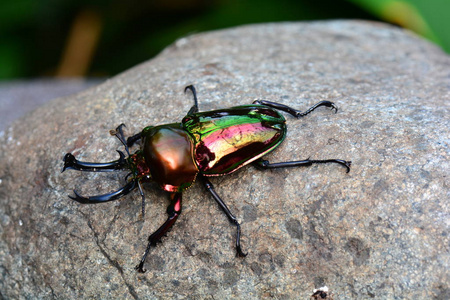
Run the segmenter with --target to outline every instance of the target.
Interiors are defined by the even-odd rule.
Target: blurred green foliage
[[[349,0],[352,2],[366,9],[383,20],[410,29],[440,45],[447,53],[450,53],[450,0]]]
[[[40,0],[1,0],[0,5],[0,79],[26,78],[56,75],[67,52],[68,39],[73,35],[74,25],[82,13],[87,11],[92,13],[98,25],[99,36],[92,45],[93,53],[88,62],[88,69],[82,76],[112,76],[152,57],[178,38],[192,33],[223,28],[245,24],[265,22],[334,19],[349,18],[379,20],[386,19],[386,11],[381,8],[386,6],[393,0],[324,0],[315,2],[306,0],[146,0]],[[414,11],[425,20],[428,30],[423,33],[449,51],[448,31],[450,18],[445,19],[445,11],[450,12],[450,0],[403,0],[414,7]],[[82,53],[84,49],[82,42],[78,42],[77,51]],[[404,25],[393,17],[388,17],[391,22]]]

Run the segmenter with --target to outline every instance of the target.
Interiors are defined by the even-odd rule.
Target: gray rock
[[[382,24],[357,21],[270,24],[247,26],[196,35],[178,40],[157,57],[87,91],[46,104],[1,133],[0,154],[0,298],[121,298],[218,299],[245,298],[308,299],[314,289],[327,285],[335,299],[449,299],[448,221],[449,217],[449,142],[450,58],[438,48],[406,31]],[[233,243],[235,231],[208,193],[198,184],[184,193],[184,208],[182,216],[162,244],[152,250],[146,264],[148,272],[142,275],[133,270],[145,248],[146,239],[166,218],[167,195],[152,184],[146,185],[147,208],[145,220],[140,219],[140,197],[137,191],[119,201],[95,205],[81,205],[67,198],[74,187],[87,195],[113,190],[123,183],[123,174],[104,173],[86,174],[74,171],[61,172],[63,154],[70,151],[87,161],[107,161],[116,159],[120,144],[107,132],[123,122],[127,124],[127,134],[136,133],[146,125],[180,121],[192,104],[191,95],[182,93],[187,84],[196,84],[202,111],[249,103],[256,98],[264,98],[304,109],[322,99],[333,100],[340,108],[337,115],[322,107],[301,120],[286,116],[289,129],[286,141],[266,158],[274,162],[309,158],[340,158],[354,161],[350,174],[337,164],[267,171],[247,167],[229,176],[212,178],[218,192],[242,223],[242,244],[248,255],[245,259],[236,258]]]
[[[23,116],[27,113],[32,111],[46,102],[52,100],[57,97],[67,96],[86,89],[100,83],[102,79],[90,79],[86,80],[76,79],[37,79],[24,81],[20,80],[16,81],[0,82],[0,130],[4,130],[15,120]]]

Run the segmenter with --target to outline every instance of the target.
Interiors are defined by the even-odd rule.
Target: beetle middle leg
[[[206,188],[211,194],[220,207],[224,212],[227,216],[231,223],[233,223],[237,228],[236,242],[236,246],[237,256],[241,257],[245,257],[247,254],[242,251],[240,243],[240,236],[241,234],[240,225],[235,216],[234,216],[226,205],[220,197],[216,192],[213,185],[212,184],[206,177],[202,176],[201,178]]]
[[[269,161],[261,159],[259,159],[252,163],[255,165],[259,168],[266,169],[270,169],[290,167],[294,167],[311,166],[312,164],[327,163],[337,163],[344,166],[347,170],[346,169],[347,174],[350,171],[351,161],[347,161],[339,159],[314,160],[306,159],[307,160],[295,161],[282,162],[274,163],[270,163]]]
[[[163,236],[169,231],[174,224],[181,213],[182,209],[182,193],[171,193],[170,196],[171,200],[171,204],[168,206],[167,211],[168,217],[164,224],[159,227],[154,233],[150,235],[148,239],[148,243],[147,247],[139,264],[134,268],[139,272],[144,273],[147,271],[143,267],[147,256],[151,248],[156,245],[156,243],[160,241]]]

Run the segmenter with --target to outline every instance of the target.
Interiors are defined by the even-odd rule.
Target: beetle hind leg
[[[242,257],[244,257],[248,254],[243,252],[241,247],[240,240],[241,232],[240,228],[240,224],[236,218],[231,212],[229,209],[220,197],[216,192],[213,185],[212,184],[206,177],[202,176],[201,178],[203,182],[205,187],[211,194],[220,207],[227,216],[231,223],[232,223],[236,226],[237,230],[236,239],[235,245],[236,245],[237,256]]]

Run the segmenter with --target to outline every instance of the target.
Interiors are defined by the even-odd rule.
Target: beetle
[[[145,273],[144,264],[151,248],[156,245],[174,224],[182,211],[182,193],[197,180],[201,181],[205,187],[236,229],[235,247],[238,256],[243,257],[247,255],[241,248],[240,238],[241,234],[240,224],[216,191],[208,177],[227,175],[232,173],[244,166],[252,164],[262,170],[289,167],[298,167],[324,163],[336,163],[345,167],[348,173],[352,162],[339,159],[314,160],[308,159],[304,160],[272,163],[261,158],[279,146],[285,138],[287,131],[285,118],[279,111],[285,112],[297,118],[304,117],[322,105],[338,112],[335,103],[325,100],[319,102],[303,112],[282,104],[265,100],[255,100],[253,104],[203,112],[199,112],[196,90],[193,85],[188,85],[183,92],[192,91],[194,104],[180,123],[175,123],[145,127],[141,132],[126,139],[123,132],[124,123],[111,132],[123,145],[127,155],[118,149],[119,160],[103,163],[84,162],[77,160],[70,152],[64,156],[62,173],[68,169],[96,172],[126,170],[130,172],[126,177],[127,183],[119,189],[110,193],[86,197],[81,195],[75,190],[71,199],[81,203],[100,203],[119,199],[138,187],[142,200],[142,217],[145,213],[145,196],[141,185],[143,182],[154,181],[165,191],[169,193],[170,203],[167,209],[168,218],[156,231],[149,236],[147,246],[139,263],[135,268],[139,272]],[[141,144],[138,150],[131,155],[129,150],[137,141]]]

